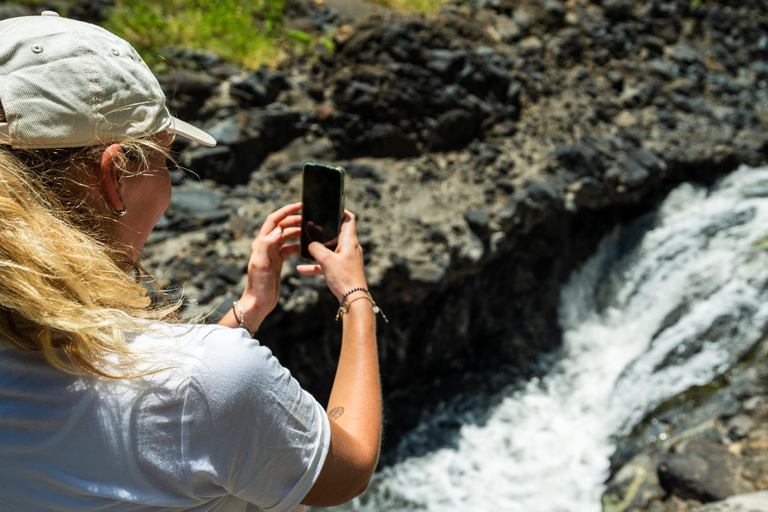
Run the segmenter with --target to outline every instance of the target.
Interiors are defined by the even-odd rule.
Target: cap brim
[[[204,131],[188,123],[171,116],[171,122],[167,130],[170,133],[174,133],[181,136],[199,143],[203,145],[211,147],[216,146],[217,142],[213,137]],[[5,144],[12,145],[13,143],[10,136],[8,123],[0,123],[0,144]]]
[[[172,116],[170,125],[167,129],[169,133],[173,133],[199,143],[203,145],[211,147],[216,146],[217,142],[213,137],[204,131],[186,122]]]

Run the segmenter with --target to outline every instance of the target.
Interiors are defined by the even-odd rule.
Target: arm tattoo
[[[330,418],[335,420],[339,418],[343,415],[344,411],[344,407],[336,407],[330,411],[328,415],[329,417]]]

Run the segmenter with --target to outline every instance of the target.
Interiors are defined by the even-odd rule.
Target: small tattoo
[[[342,407],[336,407],[329,412],[329,418],[336,420],[342,416],[344,412],[344,408]]]

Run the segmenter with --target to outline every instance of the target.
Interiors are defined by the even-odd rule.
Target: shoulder
[[[273,357],[271,351],[256,340],[250,338],[245,330],[216,325],[170,324],[155,324],[149,330],[134,337],[130,343],[135,352],[165,356],[177,366],[191,370],[195,369],[214,368],[218,366],[237,367]]]

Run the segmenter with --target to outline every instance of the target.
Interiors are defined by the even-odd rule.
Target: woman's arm
[[[241,323],[251,334],[258,330],[263,320],[276,306],[279,298],[280,280],[283,263],[290,256],[299,253],[299,245],[285,243],[300,236],[300,216],[294,215],[301,210],[301,203],[294,203],[281,208],[268,216],[251,245],[251,255],[249,260],[247,273],[248,277],[243,294],[238,302],[238,307],[231,308],[223,318],[219,321],[219,325],[237,328]]]
[[[302,503],[313,506],[331,506],[343,503],[362,493],[367,487],[377,465],[381,440],[382,420],[382,403],[373,306],[366,291],[351,292],[344,301],[350,306],[342,316],[343,326],[341,353],[327,409],[331,428],[331,446],[320,476]],[[299,265],[298,272],[311,275],[325,274],[327,285],[339,300],[352,289],[367,286],[363,266],[362,249],[357,240],[354,215],[346,211],[337,249],[333,252],[318,243],[311,244],[309,250],[318,265]]]
[[[349,308],[342,316],[343,327],[341,352],[327,411],[331,428],[331,444],[322,472],[302,503],[314,506],[334,506],[350,500],[365,490],[378,463],[382,423],[382,405],[373,306],[366,292],[357,290],[345,297]],[[283,263],[288,256],[299,253],[299,245],[284,242],[300,237],[300,202],[281,208],[268,217],[251,246],[247,285],[239,303],[243,310],[246,325],[250,332],[256,331],[266,315],[273,310],[279,297],[280,276]],[[362,249],[357,239],[354,215],[346,211],[336,251],[331,251],[319,243],[310,244],[309,250],[318,265],[298,265],[298,272],[308,275],[324,275],[329,288],[339,300],[350,290],[366,286]],[[219,323],[231,327],[238,327],[241,312],[230,310]]]

